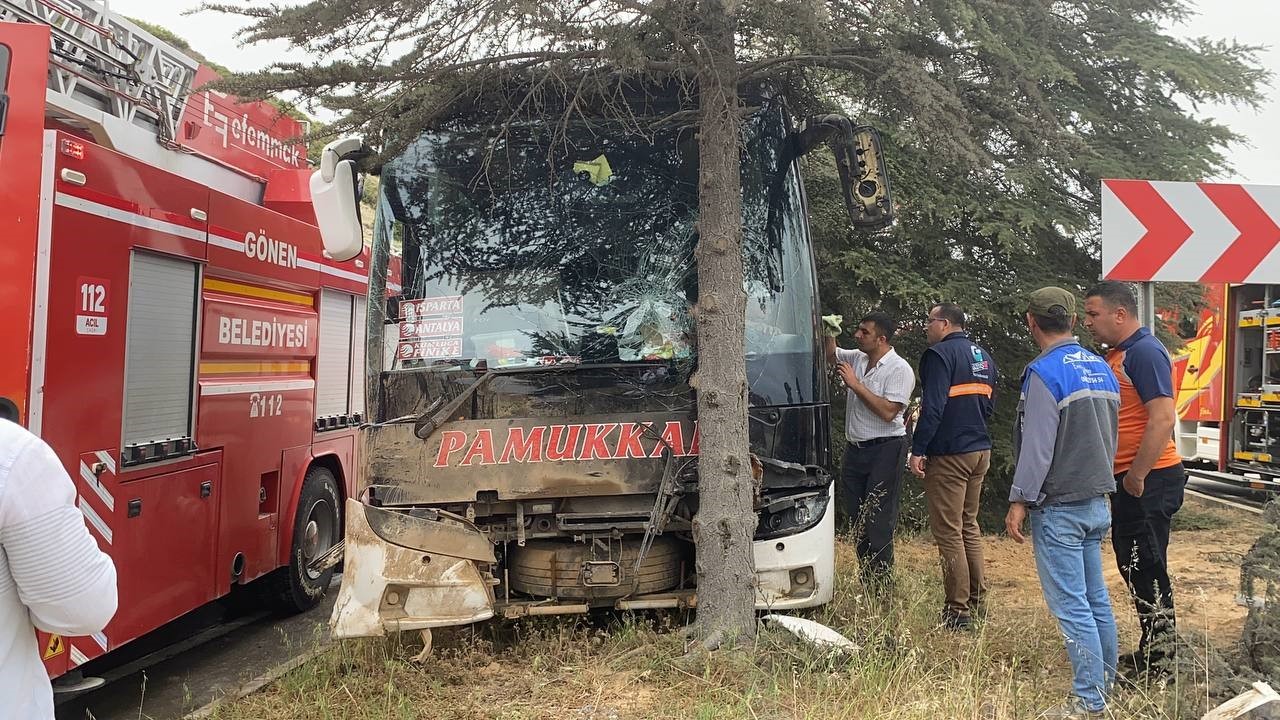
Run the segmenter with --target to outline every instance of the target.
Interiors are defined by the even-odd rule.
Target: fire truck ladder
[[[49,115],[77,127],[92,126],[103,114],[150,131],[164,146],[175,147],[177,125],[194,81],[199,63],[93,0],[0,0],[0,21],[36,23],[52,27],[51,65],[48,83],[47,106]]]

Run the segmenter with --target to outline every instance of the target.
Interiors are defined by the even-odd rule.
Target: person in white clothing
[[[87,635],[103,630],[117,610],[116,570],[110,558],[98,548],[75,504],[76,492],[72,481],[52,449],[39,438],[12,422],[0,419],[0,720],[53,720],[54,714],[52,687],[42,661],[35,629],[67,636]]]
[[[838,348],[834,337],[825,337],[826,363],[834,366],[847,391],[846,406],[846,437],[838,496],[842,498],[847,520],[854,531],[861,580],[868,588],[883,593],[892,579],[893,539],[897,523],[903,471],[905,467],[905,427],[903,414],[915,385],[915,374],[908,362],[897,354],[891,344],[897,325],[888,314],[877,311],[864,316],[853,335],[858,349]]]

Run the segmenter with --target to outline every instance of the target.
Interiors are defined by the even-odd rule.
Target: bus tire
[[[274,603],[284,612],[302,612],[317,606],[325,594],[334,572],[332,567],[318,573],[307,569],[312,560],[325,552],[342,539],[341,497],[335,477],[329,469],[321,466],[312,466],[304,478],[294,519],[288,565],[276,572],[272,596]]]

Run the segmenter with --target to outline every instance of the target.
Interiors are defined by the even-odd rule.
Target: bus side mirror
[[[825,140],[833,150],[840,179],[843,197],[852,225],[861,228],[878,228],[890,226],[894,219],[889,177],[884,163],[880,135],[870,126],[853,126],[849,119],[842,115],[827,115],[807,118],[801,130],[795,134],[795,152],[797,156],[805,154]]]
[[[857,227],[868,228],[885,227],[893,223],[893,208],[888,173],[884,164],[880,136],[874,128],[866,126],[852,128],[852,142],[841,142],[836,148],[837,167],[840,172],[842,187],[852,224]]]
[[[362,141],[358,138],[346,138],[329,143],[322,151],[319,168],[311,175],[310,186],[313,206],[326,257],[339,261],[346,261],[359,255],[363,249],[363,231],[359,210],[359,191],[356,180],[356,163],[348,157],[362,149]]]

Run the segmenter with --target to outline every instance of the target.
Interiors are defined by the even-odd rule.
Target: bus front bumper
[[[834,581],[835,505],[833,484],[827,489],[830,496],[822,519],[810,529],[786,537],[752,542],[757,581],[756,609],[772,611],[820,606],[830,602],[833,596]]]
[[[480,530],[458,517],[425,517],[369,506],[351,499],[347,500],[343,579],[330,622],[333,638],[382,636],[389,633],[469,624],[501,615],[508,617],[542,614],[576,614],[590,609],[584,604],[543,601],[497,603],[492,589],[497,584],[490,571],[496,563],[492,544]],[[753,542],[753,551],[758,578],[756,608],[771,611],[820,606],[832,600],[834,576],[834,503],[829,502],[821,522],[808,530],[787,537]],[[691,589],[618,600],[615,607],[620,610],[696,607],[697,597]]]
[[[473,525],[448,518],[424,518],[365,505],[353,499],[347,499],[343,579],[330,622],[333,638],[380,636],[400,631],[469,624],[490,618],[494,613],[493,581],[486,569],[496,562],[490,541]],[[374,531],[375,523],[382,533]]]

